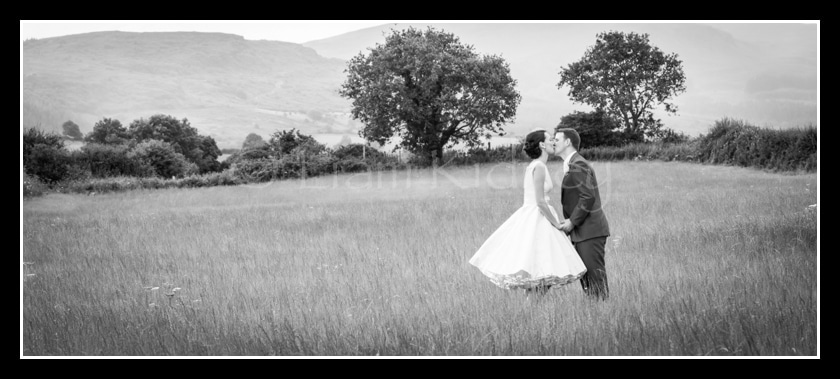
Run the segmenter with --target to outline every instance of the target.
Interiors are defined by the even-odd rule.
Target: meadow
[[[817,201],[818,175],[773,173],[746,168],[677,162],[595,162],[605,211],[611,226],[606,258],[612,296],[608,302],[593,302],[584,297],[578,283],[556,288],[541,298],[526,298],[524,293],[497,288],[467,262],[483,241],[521,205],[524,162],[334,175],[247,185],[185,189],[136,190],[91,196],[54,193],[22,202],[21,247],[21,334],[23,356],[262,356],[267,355],[368,356],[818,356],[818,346],[818,211],[806,208]],[[548,163],[555,174],[561,171],[559,162]]]

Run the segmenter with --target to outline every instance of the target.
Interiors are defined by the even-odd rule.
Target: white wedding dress
[[[545,168],[546,172],[544,185],[546,203],[549,199],[548,194],[553,188],[551,177],[545,164],[538,160],[534,160],[527,166],[524,178],[524,204],[503,223],[484,243],[468,262],[475,266],[497,286],[507,289],[530,289],[541,285],[552,286],[568,284],[578,279],[586,272],[586,268],[576,251],[568,236],[563,232],[553,227],[541,212],[535,199],[533,173],[538,164]],[[562,221],[553,207],[549,205],[550,210],[558,221]]]

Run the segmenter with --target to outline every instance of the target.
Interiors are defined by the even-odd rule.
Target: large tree
[[[677,108],[669,99],[685,91],[685,77],[681,63],[676,53],[665,54],[658,48],[649,44],[649,34],[626,33],[611,31],[598,34],[595,45],[588,48],[581,60],[570,64],[560,72],[561,79],[557,85],[559,89],[565,85],[571,87],[568,94],[572,100],[605,111],[619,120],[628,134],[653,136],[661,126],[660,120],[654,118],[652,111],[656,105],[664,105],[665,112],[676,113]]]
[[[366,125],[358,134],[369,141],[385,144],[395,135],[401,139],[400,145],[413,153],[442,158],[443,148],[462,141],[470,147],[480,145],[479,137],[490,137],[493,133],[504,135],[502,124],[513,119],[521,97],[515,89],[516,81],[511,77],[508,64],[499,56],[491,55],[478,56],[471,45],[463,45],[455,35],[430,28],[424,31],[411,28],[400,31],[392,31],[383,44],[378,44],[366,54],[361,53],[351,59],[346,70],[348,76],[340,91],[341,95],[352,100],[352,116]]]

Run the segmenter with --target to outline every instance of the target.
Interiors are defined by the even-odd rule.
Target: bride
[[[568,284],[577,280],[586,272],[586,268],[576,251],[569,237],[559,229],[562,221],[553,207],[549,205],[547,193],[553,189],[553,184],[546,165],[549,155],[555,153],[554,138],[544,130],[535,130],[526,136],[524,151],[532,160],[526,169],[524,179],[524,203],[483,244],[469,261],[498,286],[507,289],[522,289],[544,293],[552,286]]]

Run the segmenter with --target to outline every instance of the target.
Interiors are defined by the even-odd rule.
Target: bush
[[[198,136],[199,143],[199,147],[194,149],[188,154],[184,154],[187,159],[196,165],[194,172],[198,173],[217,172],[222,171],[222,164],[217,160],[221,153],[214,139],[208,136]]]
[[[110,177],[108,178],[93,178],[83,181],[74,181],[69,183],[67,188],[70,192],[91,194],[89,193],[103,193],[119,191],[124,191],[139,188],[140,179],[132,177]]]
[[[267,159],[271,158],[271,152],[268,145],[266,144],[257,147],[251,147],[244,149],[235,151],[220,165],[223,170],[230,167],[230,166],[243,160],[254,160]]]
[[[650,143],[634,143],[619,147],[609,146],[581,149],[580,154],[588,160],[599,161],[642,160],[685,161],[696,161],[696,142],[674,143],[652,142]]]
[[[798,163],[799,168],[811,172],[815,172],[817,169],[817,154],[818,134],[815,126],[811,125],[803,129],[799,134],[799,138],[794,151],[797,152],[795,159]]]
[[[157,177],[147,177],[143,178],[131,177],[120,177],[94,178],[84,181],[68,183],[68,190],[72,192],[81,193],[101,193],[143,189],[186,188],[193,188],[206,187],[220,185],[234,185],[243,183],[241,179],[237,178],[231,170],[222,172],[205,174],[201,175],[192,175],[176,179],[168,179]]]
[[[25,156],[25,160],[24,164],[25,172],[49,183],[55,183],[68,177],[71,161],[69,153],[65,150],[60,150],[41,144],[36,144]]]
[[[171,144],[157,140],[148,140],[135,146],[132,150],[128,152],[128,158],[135,161],[139,164],[141,176],[149,176],[150,173],[164,178],[175,177],[180,177],[198,172],[198,168],[194,163],[187,161],[185,157],[181,154],[176,152]]]
[[[340,160],[351,157],[361,160],[364,154],[364,159],[384,159],[385,154],[371,147],[366,147],[365,145],[357,143],[351,143],[337,148],[333,153],[334,156]]]
[[[374,171],[381,171],[396,170],[407,169],[408,165],[399,161],[399,159],[395,158],[389,158],[378,162],[366,162],[369,170]]]
[[[264,158],[265,159],[245,160],[239,161],[231,165],[231,170],[233,170],[236,176],[247,183],[268,181],[273,179],[271,170],[267,166],[270,159]]]
[[[36,128],[25,128],[23,132],[22,141],[24,152],[24,154],[35,145],[38,144],[46,145],[53,148],[60,149],[64,149],[63,137],[57,134],[49,132],[45,132]]]
[[[669,128],[662,128],[657,134],[654,141],[663,143],[676,144],[684,143],[690,141],[690,137],[684,133],[675,131]]]
[[[215,173],[205,174],[206,181],[209,186],[230,185],[234,185],[241,184],[244,182],[240,179],[236,175],[233,169],[228,169],[221,172]]]
[[[40,196],[48,191],[48,186],[36,177],[25,174],[24,173],[22,186],[24,198],[34,197],[35,196]]]
[[[212,137],[199,135],[196,128],[192,127],[186,118],[180,120],[169,115],[157,114],[147,119],[142,118],[134,121],[129,125],[128,133],[134,141],[138,142],[152,140],[159,140],[170,144],[175,152],[184,156],[186,160],[196,165],[196,172],[202,173],[219,171],[221,167],[217,159],[222,154]]]
[[[368,164],[364,161],[358,158],[354,157],[348,157],[339,161],[338,161],[337,165],[342,173],[347,173],[360,172],[367,171],[369,168]]]
[[[488,163],[493,161],[493,156],[492,158],[491,152],[486,149],[482,148],[473,148],[466,151],[466,156],[471,157],[473,164],[478,163]],[[467,161],[463,163],[469,164]]]
[[[602,110],[597,110],[590,112],[584,112],[576,111],[573,113],[562,117],[558,127],[575,129],[581,137],[581,145],[587,147],[610,146],[619,146],[628,143],[627,134],[620,131],[620,125],[618,121]]]
[[[697,145],[697,155],[700,160],[715,164],[729,164],[742,166],[780,170],[805,170],[816,171],[817,131],[812,125],[806,128],[782,130],[776,130],[756,127],[748,124],[744,121],[725,118],[716,122],[707,135],[701,136]]]
[[[412,166],[427,167],[432,166],[432,161],[428,155],[424,154],[413,154],[407,159],[407,163]]]
[[[326,146],[317,142],[312,136],[302,134],[294,128],[289,131],[277,131],[272,134],[268,143],[273,158],[279,158],[293,153],[293,151],[309,156],[318,154],[326,151]]]
[[[110,145],[127,143],[131,138],[131,137],[127,129],[121,124],[119,120],[107,118],[103,118],[103,119],[95,123],[92,131],[84,137],[85,142]]]
[[[33,128],[24,129],[23,138],[23,160],[24,170],[26,174],[37,177],[40,180],[51,184],[68,178],[73,171],[72,167],[73,161],[70,154],[64,146],[60,135],[53,133],[49,133]]]
[[[361,160],[361,143],[339,147],[331,153],[306,139],[285,154],[275,158],[268,147],[244,149],[219,166],[221,171],[201,174],[197,165],[176,152],[171,144],[151,139],[135,146],[89,144],[73,154],[67,152],[60,137],[31,129],[24,133],[24,152],[25,172],[23,189],[25,196],[36,196],[51,188],[58,191],[89,192],[104,192],[136,189],[189,188],[238,184],[325,175],[337,172],[349,173],[403,168],[407,166],[395,157],[370,148]],[[800,129],[778,130],[756,128],[743,122],[724,119],[715,123],[707,135],[691,139],[680,133],[674,133],[673,143],[667,138],[657,142],[632,143],[621,146],[584,147],[579,153],[587,159],[596,161],[643,160],[684,161],[729,164],[786,170],[816,170],[817,129],[812,126]],[[531,160],[523,153],[522,143],[491,148],[477,147],[464,151],[446,150],[440,164],[453,165],[518,161],[525,162]],[[431,165],[427,155],[409,156],[409,165]],[[550,156],[550,161],[560,161],[558,156]]]
[[[298,156],[311,157],[327,153],[329,152],[324,144],[319,143],[313,139],[309,139],[302,142],[294,148],[293,148],[289,154],[293,156]]]
[[[126,145],[107,145],[95,143],[87,143],[76,155],[76,162],[89,170],[92,176],[97,178],[119,176],[149,176],[148,166],[144,167],[140,162],[129,157],[130,148]]]
[[[470,165],[486,163],[520,161],[531,161],[522,150],[523,146],[521,143],[512,145],[501,145],[488,149],[483,147],[474,147],[467,150],[445,150],[438,165]],[[387,156],[384,167],[403,167],[407,165],[425,167],[431,166],[432,162],[428,155],[423,154],[421,155],[410,155],[405,164],[401,163],[396,157]],[[559,159],[550,156],[549,160]]]
[[[304,171],[306,176],[317,176],[330,174],[334,173],[337,167],[338,159],[333,156],[325,154],[321,154],[304,158],[303,163]]]
[[[236,163],[232,167],[237,177],[246,182],[264,182],[266,181],[301,177],[302,172],[301,167],[304,160],[287,155],[277,159],[244,160]]]
[[[157,189],[170,188],[174,187],[174,181],[170,179],[166,179],[157,177],[150,177],[144,178],[139,179],[140,187],[146,189]]]
[[[178,188],[195,188],[204,187],[208,185],[205,177],[197,175],[191,175],[178,180]]]

